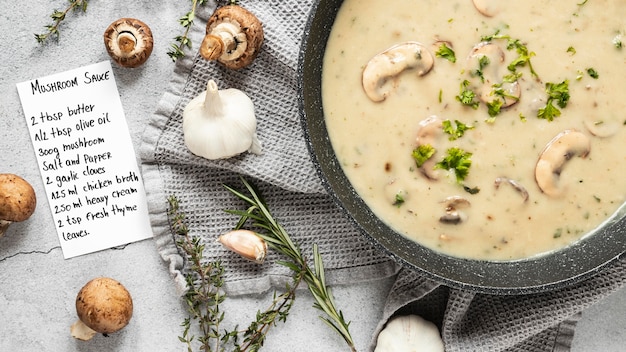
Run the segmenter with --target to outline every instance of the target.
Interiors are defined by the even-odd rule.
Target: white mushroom
[[[519,101],[521,96],[521,88],[517,80],[513,82],[504,82],[499,85],[495,86],[491,86],[485,85],[481,88],[479,95],[480,100],[486,103],[492,101],[496,99],[503,101],[502,108],[505,108],[513,105]]]
[[[499,188],[502,183],[506,183],[508,184],[522,196],[524,202],[527,202],[529,198],[529,194],[525,187],[523,186],[517,181],[507,177],[497,177],[494,182],[494,185],[496,189],[500,189]]]
[[[502,108],[508,107],[518,102],[521,96],[521,88],[517,80],[510,82],[503,81],[504,76],[508,73],[505,63],[505,52],[499,45],[493,42],[481,42],[473,47],[468,56],[468,68],[470,73],[475,74],[480,71],[481,82],[478,95],[480,100],[486,103],[499,99],[503,102]]]
[[[505,57],[505,53],[500,46],[493,42],[489,41],[485,41],[477,44],[472,48],[467,58],[471,61],[474,60],[479,61],[481,57],[486,57],[489,61],[489,63],[494,63],[497,65],[504,63]],[[475,63],[470,63],[473,65]]]
[[[442,120],[438,117],[433,115],[419,122],[419,128],[417,133],[416,142],[418,147],[424,145],[430,145],[436,149],[439,140],[443,134]],[[436,180],[439,178],[439,171],[434,168],[437,160],[433,157],[430,158],[419,167],[420,172],[429,179]]]
[[[445,205],[445,214],[440,217],[439,221],[446,224],[453,224],[455,225],[467,220],[467,215],[459,210],[460,209],[468,208],[471,205],[468,199],[457,195],[448,197],[441,202]]]
[[[474,6],[478,12],[487,17],[492,17],[499,13],[501,9],[501,6],[503,2],[502,0],[472,0]]]
[[[9,226],[14,222],[19,222],[27,220],[33,213],[36,207],[36,195],[32,186],[20,176],[12,174],[0,174],[0,237],[2,237]]]
[[[260,51],[264,38],[264,33],[262,24],[258,18],[251,12],[238,5],[227,5],[218,8],[208,20],[206,30],[206,35],[200,47],[200,53],[202,57],[208,60],[216,60],[223,64],[227,67],[233,69],[239,69],[250,65]]]
[[[572,129],[559,132],[546,146],[540,155],[535,168],[535,179],[541,191],[548,195],[553,197],[561,195],[564,191],[564,187],[560,187],[558,183],[560,174],[566,162],[576,155],[584,159],[590,151],[590,140],[584,133]]]
[[[89,340],[97,333],[101,333],[105,335],[118,331],[125,327],[129,322],[132,316],[133,310],[133,302],[130,294],[124,286],[119,282],[113,279],[105,277],[98,277],[85,284],[77,295],[75,304],[77,314],[79,318],[71,327],[71,333],[74,338],[81,340]]]
[[[111,23],[104,33],[104,43],[108,53],[115,62],[124,67],[132,68],[142,65],[151,55],[153,48],[153,37],[150,28],[143,22],[137,19],[131,18],[122,18]]]
[[[434,64],[434,56],[425,46],[418,42],[406,42],[391,47],[384,51],[376,55],[368,62],[363,71],[362,76],[362,82],[363,88],[366,94],[372,101],[377,102],[385,100],[397,83],[390,84],[389,81],[397,79],[402,72],[410,69],[415,71],[418,76],[422,76],[428,73],[432,68]]]
[[[609,137],[617,133],[619,129],[623,126],[623,123],[620,123],[614,120],[585,120],[584,124],[587,129],[592,135],[600,138],[604,138]]]

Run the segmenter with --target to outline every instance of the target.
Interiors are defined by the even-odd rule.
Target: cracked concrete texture
[[[133,70],[113,68],[134,145],[138,149],[144,125],[155,108],[167,84],[168,75],[174,67],[166,53],[172,38],[180,34],[179,18],[190,6],[174,0],[154,1],[125,1],[89,2],[87,13],[71,13],[60,29],[62,37],[43,46],[35,42],[33,34],[42,32],[53,9],[67,5],[64,1],[34,0],[4,6],[1,24],[6,34],[0,38],[0,95],[2,99],[0,106],[0,171],[19,174],[33,185],[38,196],[38,204],[34,216],[26,222],[12,225],[0,243],[0,351],[183,351],[187,349],[177,338],[183,332],[180,325],[186,316],[185,308],[151,239],[67,260],[63,258],[15,86],[19,82],[75,68],[108,59],[100,39],[106,25],[120,17],[136,17],[149,24],[155,36],[155,50],[145,66]],[[76,319],[74,304],[77,292],[85,283],[96,276],[109,276],[122,282],[131,293],[135,304],[133,319],[125,329],[108,337],[99,335],[89,342],[76,341],[69,335],[69,327]],[[319,320],[308,293],[302,291],[286,324],[281,323],[270,332],[264,351],[336,351],[345,349],[343,342]],[[626,290],[622,290],[584,313],[575,337],[573,351],[621,351],[626,343]],[[368,345],[391,281],[332,287],[337,302],[352,323],[351,328],[360,351]],[[268,304],[271,293],[226,300],[227,324],[246,324],[254,313]]]

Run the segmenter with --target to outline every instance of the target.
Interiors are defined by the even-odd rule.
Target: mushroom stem
[[[208,60],[216,60],[222,55],[225,46],[223,40],[218,36],[211,34],[205,36],[201,45],[200,49],[200,53],[202,57]]]
[[[247,47],[246,34],[242,31],[240,26],[232,23],[225,22],[219,24],[209,33],[204,38],[200,52],[203,57],[208,60],[215,60],[219,58],[227,60],[234,60],[240,58],[244,53]]]
[[[95,336],[97,332],[89,327],[85,324],[79,319],[75,323],[71,325],[70,330],[72,337],[83,341],[87,341],[91,339]]]
[[[127,53],[131,53],[135,48],[137,44],[137,38],[130,32],[122,32],[118,34],[117,40],[118,44],[122,52]]]

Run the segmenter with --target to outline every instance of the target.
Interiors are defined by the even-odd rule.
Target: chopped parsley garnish
[[[424,144],[419,146],[412,151],[412,156],[416,163],[417,167],[420,167],[435,154],[436,150],[432,145],[428,144]]]
[[[460,89],[460,94],[455,98],[464,105],[472,107],[473,109],[477,109],[479,106],[479,101],[475,100],[476,94],[472,90],[468,88],[470,83],[468,80],[464,80],[461,84]]]
[[[540,108],[537,115],[538,118],[545,119],[549,121],[553,121],[554,119],[555,118],[560,116],[561,115],[561,111],[557,108],[549,101],[545,107],[544,108]]]
[[[442,161],[438,162],[435,166],[435,168],[446,170],[453,170],[455,174],[457,182],[460,183],[467,177],[471,163],[471,159],[472,153],[468,152],[456,147],[452,147],[447,150],[447,154]]]
[[[400,192],[395,195],[395,200],[393,204],[395,206],[400,207],[405,201],[405,200],[401,192]]]
[[[483,72],[484,68],[488,66],[490,62],[490,59],[486,56],[481,56],[478,61],[479,61],[479,68],[473,72],[474,75],[480,78],[481,82],[485,83],[484,82],[484,76]]]
[[[587,68],[587,70],[586,70],[589,75],[590,76],[595,79],[598,79],[599,77],[599,75],[597,71],[593,68]]]
[[[501,111],[501,109],[503,105],[503,101],[497,98],[487,103],[486,104],[488,108],[488,113],[490,117],[487,121],[488,122],[493,123],[491,122],[495,122],[495,118]]]
[[[569,80],[565,80],[560,83],[549,83],[551,82],[546,83],[546,91],[548,94],[548,99],[551,100],[556,101],[558,106],[561,108],[565,108],[566,107],[570,97],[569,92]]]
[[[548,95],[548,99],[545,107],[540,109],[539,109],[537,117],[545,120],[552,121],[557,117],[561,115],[561,111],[556,107],[552,104],[555,103],[559,108],[564,108],[566,107],[570,97],[569,92],[569,80],[565,80],[560,83],[546,83],[546,92]]]
[[[480,188],[478,187],[471,187],[464,185],[463,188],[468,193],[473,195],[478,193],[480,192]]]
[[[507,67],[511,72],[516,72],[516,67],[522,67],[527,65],[529,69],[532,76],[538,79],[538,74],[534,70],[532,66],[531,59],[536,54],[533,52],[528,50],[527,46],[518,39],[513,39],[508,35],[504,35],[500,34],[498,29],[495,34],[488,36],[484,36],[480,39],[483,41],[490,41],[500,39],[507,40],[507,50],[514,50],[518,53],[518,57],[510,63]]]
[[[572,55],[576,54],[576,49],[574,47],[570,46],[570,48],[569,46],[566,52],[571,54]]]
[[[443,58],[453,63],[457,62],[456,61],[456,58],[455,53],[451,48],[447,46],[445,42],[442,42],[437,51],[435,54],[437,58],[438,57]]]
[[[473,129],[474,126],[464,124],[464,123],[458,120],[454,120],[454,124],[449,120],[443,120],[442,123],[443,131],[450,135],[449,140],[453,141],[463,136],[467,130]]]
[[[503,83],[512,83],[517,81],[522,75],[521,73],[510,73],[512,74],[505,75],[503,78]]]

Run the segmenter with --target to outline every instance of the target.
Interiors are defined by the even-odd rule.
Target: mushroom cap
[[[130,18],[120,18],[109,25],[105,31],[103,36],[106,49],[108,53],[115,62],[124,67],[133,68],[141,65],[148,59],[152,52],[153,48],[153,35],[148,25],[138,19]]]
[[[132,316],[133,310],[133,302],[130,294],[124,286],[119,282],[113,279],[105,277],[98,277],[88,282],[79,292],[76,298],[76,309],[79,319],[90,328],[100,333],[107,334],[115,332],[125,327],[129,322]]]
[[[234,69],[239,69],[249,65],[256,57],[264,40],[264,33],[261,21],[252,13],[239,5],[228,5],[217,8],[207,22],[206,33],[207,35],[211,33],[215,27],[221,23],[228,22],[234,22],[238,24],[245,35],[247,43],[244,53],[239,57],[233,60],[223,60],[218,58],[217,60],[229,68]]]
[[[12,174],[0,174],[0,220],[15,222],[23,221],[29,218],[33,213],[36,207],[36,195],[32,186],[20,176]]]

